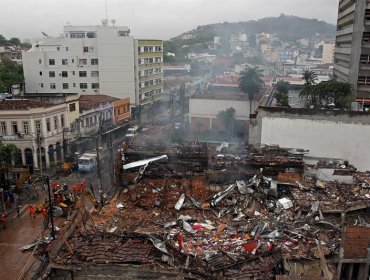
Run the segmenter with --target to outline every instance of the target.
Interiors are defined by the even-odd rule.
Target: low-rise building
[[[63,160],[63,154],[66,150],[66,130],[69,126],[69,119],[67,116],[68,113],[66,104],[53,104],[23,99],[0,100],[0,132],[2,144],[12,144],[16,145],[18,149],[18,153],[17,157],[21,159],[22,165],[31,166],[35,168],[40,168],[40,158],[42,165],[48,167]]]
[[[82,137],[87,137],[96,134],[101,130],[107,130],[114,126],[114,108],[112,103],[121,100],[114,97],[103,95],[81,95],[79,99],[79,118],[77,122],[77,134]]]

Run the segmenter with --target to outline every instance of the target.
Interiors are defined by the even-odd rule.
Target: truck
[[[78,159],[78,171],[82,173],[87,172],[91,172],[97,165],[97,154],[92,152],[88,152],[86,153],[85,153],[81,156]]]

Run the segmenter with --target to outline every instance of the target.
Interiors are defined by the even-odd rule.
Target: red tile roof
[[[79,99],[79,104],[80,112],[85,110],[89,110],[97,107],[101,104],[112,103],[112,102],[120,100],[121,99],[113,97],[106,95],[81,95]]]
[[[12,110],[28,110],[34,108],[44,108],[53,106],[53,104],[36,101],[29,100],[25,99],[2,99],[4,100],[0,100],[0,109],[1,111]]]

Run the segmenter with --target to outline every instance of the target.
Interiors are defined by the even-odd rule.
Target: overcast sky
[[[338,0],[15,0],[8,1],[2,0],[0,22],[0,33],[6,37],[33,38],[41,37],[41,30],[51,36],[59,36],[65,24],[78,25],[98,25],[105,16],[105,1],[107,1],[108,20],[115,19],[118,25],[128,26],[131,30],[131,35],[137,38],[145,38],[168,39],[195,28],[198,26],[210,23],[244,21],[272,16],[277,16],[281,13],[309,18],[314,18],[336,24],[338,5]]]

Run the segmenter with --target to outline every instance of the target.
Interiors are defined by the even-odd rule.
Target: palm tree
[[[306,84],[315,84],[317,79],[317,74],[313,71],[305,70],[302,77],[306,82]]]
[[[262,79],[261,69],[260,71],[257,67],[250,68],[252,67],[249,67],[245,69],[245,70],[241,72],[241,76],[239,79],[239,87],[242,92],[248,95],[248,97],[250,105],[250,115],[252,112],[252,103],[256,95],[259,91],[264,83]]]

